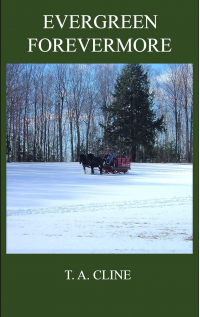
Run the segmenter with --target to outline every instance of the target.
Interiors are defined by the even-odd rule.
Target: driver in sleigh
[[[111,165],[113,162],[113,156],[111,152],[110,151],[108,157],[107,155],[106,163],[107,165]]]

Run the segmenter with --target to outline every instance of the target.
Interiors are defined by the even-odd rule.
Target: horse
[[[79,163],[81,164],[82,163],[85,174],[86,174],[86,172],[85,165],[89,167],[89,163],[86,155],[84,154],[80,154],[80,158]]]
[[[94,174],[94,167],[98,167],[100,172],[100,174],[102,174],[103,164],[103,159],[100,157],[96,157],[91,153],[90,152],[87,156],[87,159],[89,164],[91,168],[91,174]]]

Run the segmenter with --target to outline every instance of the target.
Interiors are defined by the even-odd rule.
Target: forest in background
[[[7,162],[49,162],[78,161],[80,153],[92,153],[103,156],[106,150],[111,150],[115,156],[131,156],[130,148],[126,146],[113,148],[111,142],[105,138],[105,130],[109,122],[109,115],[107,110],[115,101],[116,82],[126,65],[118,64],[7,64],[6,79],[6,147]],[[153,110],[157,119],[163,117],[164,129],[156,133],[151,151],[145,151],[145,144],[138,145],[135,161],[140,162],[192,162],[193,152],[193,70],[192,64],[167,64],[163,67],[162,72],[156,72],[151,65],[142,64],[143,73],[147,73],[149,82],[150,92],[153,97]]]

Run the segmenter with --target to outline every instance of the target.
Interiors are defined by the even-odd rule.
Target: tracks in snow
[[[117,210],[121,209],[122,211],[127,209],[152,208],[158,208],[186,205],[191,205],[192,201],[192,196],[183,197],[179,197],[175,196],[168,199],[164,198],[156,199],[140,200],[118,201],[106,202],[100,203],[78,204],[73,204],[47,207],[45,208],[39,207],[41,208],[28,208],[18,209],[10,210],[12,209],[7,210],[7,216],[19,215],[42,214],[59,214],[75,212],[96,212],[104,210]]]

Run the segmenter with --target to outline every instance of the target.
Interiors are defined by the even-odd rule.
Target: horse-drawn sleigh
[[[131,163],[129,158],[113,158],[113,162],[111,164],[107,164],[105,159],[104,159],[100,157],[96,157],[92,154],[84,155],[86,154],[81,154],[80,157],[80,164],[82,164],[85,174],[86,172],[86,168],[91,168],[91,174],[94,174],[94,169],[98,168],[101,174],[105,173],[106,174],[110,173],[114,174],[121,173],[127,173],[131,168]]]

